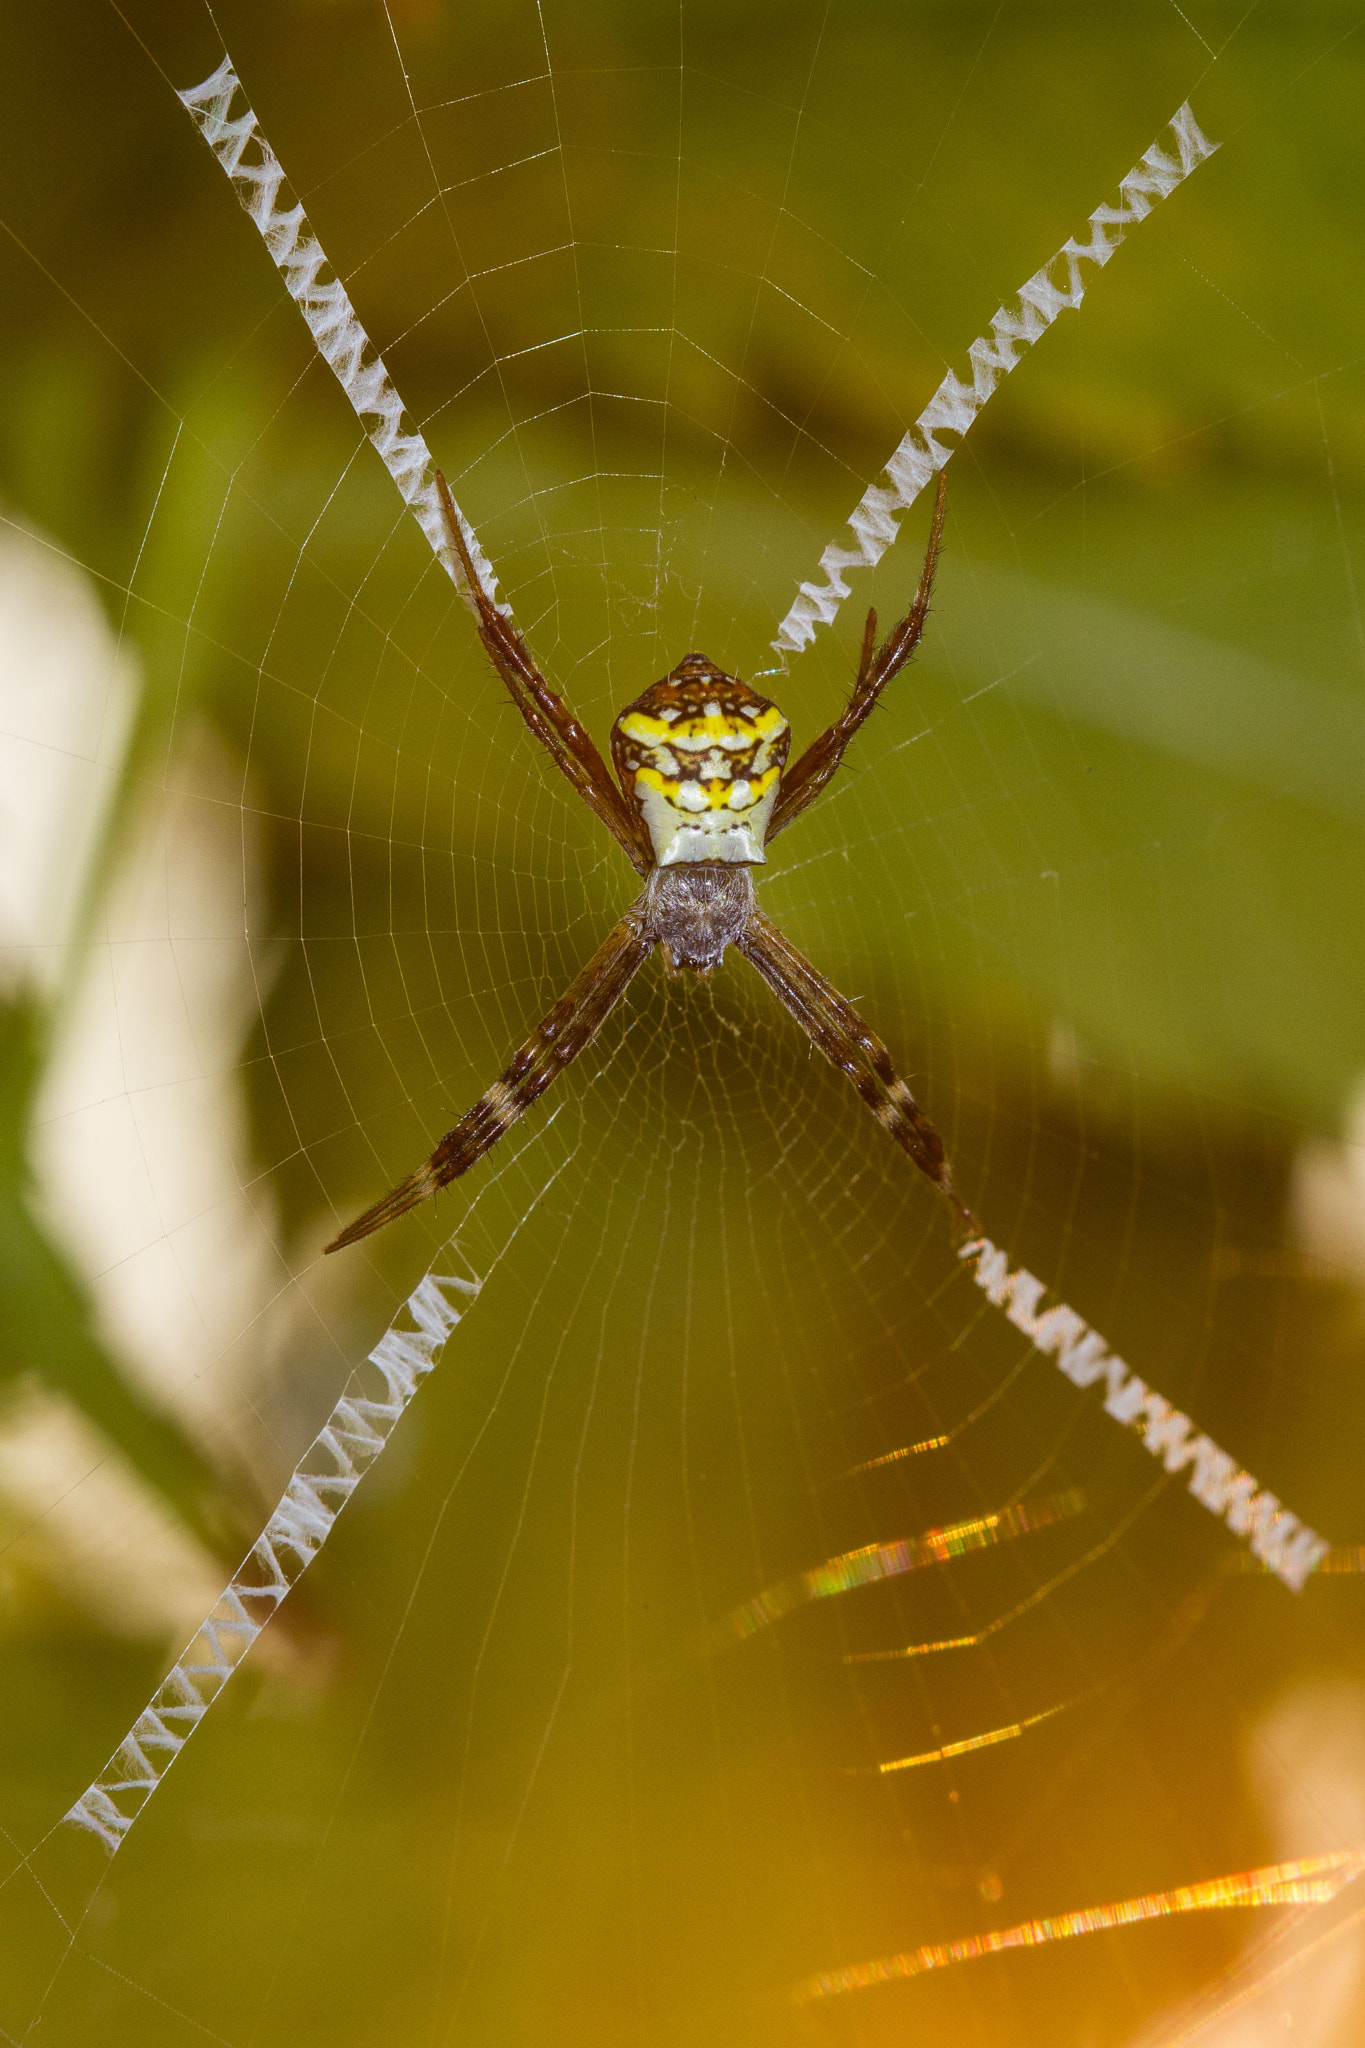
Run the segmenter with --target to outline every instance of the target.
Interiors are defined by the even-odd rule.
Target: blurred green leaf
[[[88,1294],[36,1213],[26,1155],[29,1121],[41,1068],[45,1029],[34,1000],[20,998],[0,1005],[0,1331],[0,1393],[12,1394],[27,1376],[68,1400],[100,1429],[150,1485],[170,1503],[189,1526],[213,1547],[224,1534],[211,1505],[218,1483],[209,1460],[166,1413],[141,1395],[99,1337]]]

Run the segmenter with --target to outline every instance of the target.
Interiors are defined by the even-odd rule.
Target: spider
[[[928,614],[944,519],[946,490],[941,472],[919,589],[908,613],[877,646],[877,613],[868,612],[856,682],[844,713],[787,769],[790,729],[781,709],[695,651],[623,709],[612,728],[611,748],[619,789],[595,744],[539,670],[519,630],[495,607],[480,584],[445,478],[436,474],[446,528],[476,602],[481,641],[525,722],[643,878],[643,891],[500,1076],[441,1140],[426,1162],[336,1237],[328,1253],[362,1240],[470,1170],[590,1043],[656,945],[669,975],[711,975],[732,945],[751,963],[822,1054],[846,1074],[883,1127],[945,1197],[963,1236],[976,1234],[975,1221],[956,1190],[943,1142],[893,1065],[887,1047],[853,1008],[755,905],[752,869],[765,863],[765,845],[814,802],[835,775],[851,739],[920,642]]]

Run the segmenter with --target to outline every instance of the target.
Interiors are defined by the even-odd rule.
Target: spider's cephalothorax
[[[656,946],[670,969],[710,974],[731,945],[751,963],[819,1050],[848,1077],[881,1124],[948,1200],[961,1231],[974,1230],[973,1219],[955,1189],[941,1139],[896,1071],[883,1041],[754,904],[753,869],[766,861],[765,846],[816,799],[833,776],[852,737],[917,645],[926,621],[944,514],[942,476],[920,585],[910,611],[878,647],[875,613],[869,611],[856,683],[844,713],[788,768],[789,726],[780,709],[694,652],[624,709],[614,725],[611,742],[619,789],[594,743],[540,671],[519,631],[483,589],[444,479],[437,478],[447,529],[476,606],[482,643],[527,725],[643,878],[643,891],[505,1070],[440,1142],[426,1163],[338,1236],[327,1250],[355,1242],[416,1205],[473,1166],[589,1043]]]
[[[655,863],[660,867],[699,862],[763,864],[764,845],[790,743],[790,725],[778,707],[717,668],[702,654],[688,653],[674,670],[624,709],[611,730],[612,755],[624,795],[647,829]]]
[[[719,861],[702,861],[652,868],[639,904],[649,936],[660,948],[670,974],[684,967],[706,976],[719,967],[727,945],[738,945],[750,929],[755,907],[752,878],[748,865]]]

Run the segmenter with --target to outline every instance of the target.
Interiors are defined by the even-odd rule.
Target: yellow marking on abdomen
[[[655,768],[641,767],[636,770],[635,781],[657,791],[671,805],[688,812],[705,808],[715,809],[732,808],[742,812],[759,803],[778,778],[781,769],[774,767],[757,776],[736,778],[716,778],[700,784],[687,777],[690,786],[697,788],[706,800],[704,805],[685,805],[679,800],[685,778],[668,778]],[[749,791],[748,799],[736,807],[730,803],[731,795],[739,782],[745,783]]]
[[[636,711],[618,721],[618,729],[625,736],[648,746],[663,744],[701,747],[718,742],[744,745],[770,737],[775,732],[786,727],[785,717],[775,706],[756,716],[745,714],[705,714],[670,722]]]

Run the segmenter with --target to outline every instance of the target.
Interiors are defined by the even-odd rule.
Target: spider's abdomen
[[[777,707],[694,652],[622,711],[612,730],[612,755],[625,798],[645,823],[659,867],[697,862],[764,863],[763,845],[791,740],[788,722]]]

